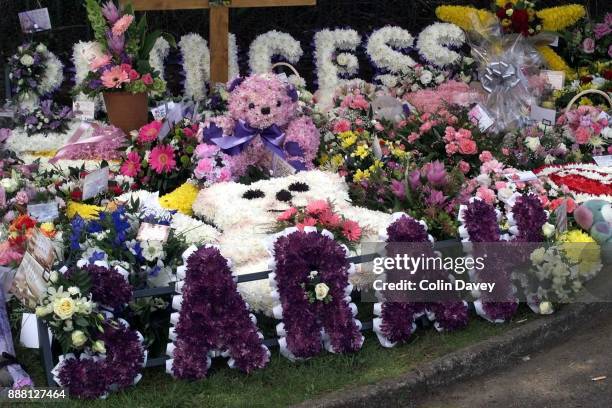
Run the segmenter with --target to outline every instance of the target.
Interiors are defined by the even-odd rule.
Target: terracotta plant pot
[[[140,93],[134,94],[127,92],[110,92],[103,94],[108,117],[111,124],[121,129],[128,135],[131,130],[136,130],[148,123],[148,98],[146,93]]]

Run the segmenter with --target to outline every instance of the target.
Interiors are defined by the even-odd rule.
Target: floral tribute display
[[[164,92],[166,84],[151,67],[148,60],[150,52],[156,41],[162,34],[158,31],[147,34],[146,18],[137,21],[131,6],[121,9],[116,6],[113,0],[108,1],[101,5],[97,0],[86,0],[86,6],[89,20],[92,26],[97,45],[89,64],[90,72],[75,90],[89,96],[94,96],[102,92],[128,92],[133,93],[150,92]],[[167,37],[168,41],[174,42],[173,37]]]
[[[334,353],[343,353],[359,351],[365,339],[360,332],[361,324],[356,318],[357,308],[351,300],[352,285],[348,281],[350,274],[354,273],[354,266],[347,261],[347,249],[334,241],[333,236],[329,231],[317,232],[315,227],[305,227],[303,231],[291,228],[279,233],[269,249],[274,258],[273,271],[269,276],[274,298],[278,299],[273,311],[276,318],[283,321],[276,326],[281,354],[291,360],[310,358],[319,353],[324,346],[327,351]]]
[[[397,342],[407,341],[417,328],[416,319],[424,315],[434,322],[434,327],[439,331],[447,331],[459,329],[465,327],[468,322],[468,309],[467,302],[457,299],[453,301],[437,302],[411,302],[405,301],[401,302],[387,301],[379,302],[374,305],[374,312],[379,316],[373,320],[374,331],[383,347],[393,347]],[[426,223],[417,221],[405,214],[397,213],[393,215],[395,220],[387,229],[382,237],[388,243],[399,243],[403,242],[420,243],[428,243],[433,242],[433,237],[427,233]],[[412,276],[415,281],[426,278],[430,280],[436,279],[448,282],[448,278],[436,271],[437,277],[430,271],[425,271],[426,276]],[[387,256],[401,255],[396,248],[388,247]],[[433,248],[425,244],[418,249],[429,249],[428,255],[433,255]],[[394,272],[387,272],[388,275]]]
[[[41,43],[27,43],[20,46],[15,54],[8,60],[9,76],[12,92],[18,105],[23,109],[27,110],[35,108],[41,98],[49,95],[58,88],[63,80],[63,65],[60,61],[53,53],[49,51],[46,45]]]
[[[255,316],[249,313],[247,305],[236,290],[236,284],[227,259],[222,256],[217,248],[206,246],[198,250],[192,249],[183,254],[185,264],[179,273],[182,279],[178,285],[180,296],[174,298],[173,303],[178,309],[178,318],[172,317],[175,327],[171,329],[170,338],[176,342],[168,344],[168,355],[172,358],[166,362],[167,372],[180,379],[200,379],[206,376],[212,357],[219,355],[229,357],[228,366],[248,373],[256,369],[265,367],[269,361],[271,353],[262,342],[263,336],[257,329]]]
[[[549,315],[600,283],[612,261],[612,44],[612,14],[598,15],[575,3],[549,8],[534,0],[495,0],[488,9],[453,4],[437,7],[433,23],[418,33],[387,21],[365,34],[350,28],[317,28],[312,49],[288,33],[274,30],[260,34],[246,50],[243,37],[228,35],[228,83],[210,84],[214,49],[199,32],[182,35],[176,52],[174,39],[154,27],[126,1],[86,0],[83,4],[91,26],[90,36],[72,47],[72,63],[56,57],[68,54],[37,42],[15,43],[7,65],[10,102],[0,113],[0,237],[0,281],[11,294],[0,338],[19,335],[22,312],[32,313],[52,332],[51,347],[41,347],[47,376],[81,400],[102,398],[137,383],[148,367],[166,364],[167,380],[200,380],[215,375],[216,357],[224,357],[229,367],[255,376],[280,354],[292,362],[318,358],[325,351],[338,354],[358,353],[372,329],[382,347],[409,347],[419,329],[431,326],[448,337],[478,316],[491,323],[505,323],[529,310]],[[384,268],[380,281],[439,282],[452,290],[378,290],[374,258],[408,255],[418,250],[431,259],[486,259],[485,269],[423,267],[408,275],[398,268]],[[312,63],[314,84],[297,75],[308,67]],[[19,372],[15,387],[31,385],[28,377]],[[290,63],[293,75],[275,73]],[[74,111],[63,105],[74,95]],[[228,6],[228,1],[210,1],[211,6]],[[364,62],[374,69],[359,75]],[[149,106],[149,96],[159,99],[156,107]],[[238,45],[249,54],[243,62]],[[64,72],[75,76],[62,84]],[[46,262],[41,253],[57,255]]]

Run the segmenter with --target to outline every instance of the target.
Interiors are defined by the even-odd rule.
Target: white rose
[[[419,79],[421,83],[422,83],[425,85],[429,84],[432,81],[433,77],[432,73],[429,71],[424,71],[421,75]]]
[[[93,343],[92,349],[93,351],[98,353],[105,354],[106,352],[106,350],[104,342],[100,340],[97,341]]]
[[[498,192],[498,199],[503,202],[505,203],[506,202],[512,197],[514,193],[512,189],[508,187],[507,187],[500,189]]]
[[[555,232],[555,226],[549,223],[545,223],[542,227],[542,231],[545,236],[547,237],[551,237]]]
[[[436,78],[435,80],[437,84],[441,84],[445,80],[445,76],[443,74],[439,74]]]
[[[528,137],[525,139],[525,143],[528,148],[532,151],[536,151],[540,146],[540,141],[538,137]]]
[[[81,330],[77,330],[72,333],[71,337],[72,343],[75,347],[80,347],[85,344],[86,340],[87,342],[87,337]]]
[[[551,164],[555,162],[556,158],[554,156],[550,155],[546,155],[544,162],[547,164]]]
[[[77,287],[73,286],[68,288],[68,293],[73,296],[78,294],[80,293],[80,289]]]
[[[0,179],[0,184],[4,189],[7,193],[11,193],[15,192],[18,188],[19,184],[18,184],[17,180],[16,180],[12,178],[5,178],[1,180]]]
[[[321,300],[325,299],[329,291],[329,287],[324,283],[320,283],[315,286],[315,292],[316,298],[317,300]]]
[[[506,10],[506,15],[510,17],[511,16],[513,15],[513,9],[511,8]]]
[[[34,60],[33,57],[27,54],[20,58],[20,63],[25,66],[30,66],[34,64]]]
[[[318,271],[311,271],[309,275],[310,280],[311,279],[313,279],[318,275]]]
[[[486,174],[480,174],[476,179],[478,183],[482,186],[486,186],[487,187],[491,185],[491,181],[490,177]]]
[[[346,54],[342,53],[337,56],[336,60],[339,66],[347,66],[349,62],[348,60],[348,56]]]
[[[35,312],[37,317],[43,317],[49,314],[54,310],[48,306],[37,306]]]
[[[53,310],[56,315],[62,320],[66,320],[71,318],[75,311],[75,301],[67,296],[63,298],[59,298],[54,301],[53,306]]]
[[[595,87],[600,88],[606,83],[606,79],[601,77],[595,77],[591,82]]]
[[[604,139],[608,140],[612,139],[612,129],[611,127],[607,127],[602,130],[601,135]]]
[[[551,314],[554,312],[551,302],[545,301],[540,303],[539,308],[540,314],[546,315]]]
[[[41,43],[37,45],[36,50],[36,51],[41,53],[47,51],[47,47],[43,44]]]

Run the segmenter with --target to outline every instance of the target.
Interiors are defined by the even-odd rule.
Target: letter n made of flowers
[[[200,379],[206,376],[212,357],[218,356],[229,357],[228,364],[231,368],[237,368],[247,373],[266,366],[271,354],[263,342],[263,335],[258,331],[255,316],[249,313],[247,305],[238,292],[235,277],[230,270],[229,261],[221,255],[217,247],[207,246],[194,251],[195,248],[189,249],[182,255],[187,267],[180,267],[177,273],[178,280],[177,291],[182,294],[174,298],[172,306],[180,312],[171,315],[171,322],[176,326],[170,329],[170,338],[174,343],[168,343],[167,354],[173,358],[167,361],[166,371],[178,379]]]

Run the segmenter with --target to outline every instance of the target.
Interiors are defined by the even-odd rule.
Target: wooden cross
[[[131,3],[135,10],[161,10],[210,9],[210,34],[209,38],[211,61],[211,79],[212,83],[224,83],[228,81],[228,58],[229,20],[229,8],[279,7],[284,6],[312,6],[316,5],[316,0],[231,0],[230,6],[210,6],[208,0],[131,0]],[[125,4],[130,3],[130,0],[121,0],[121,3]]]

